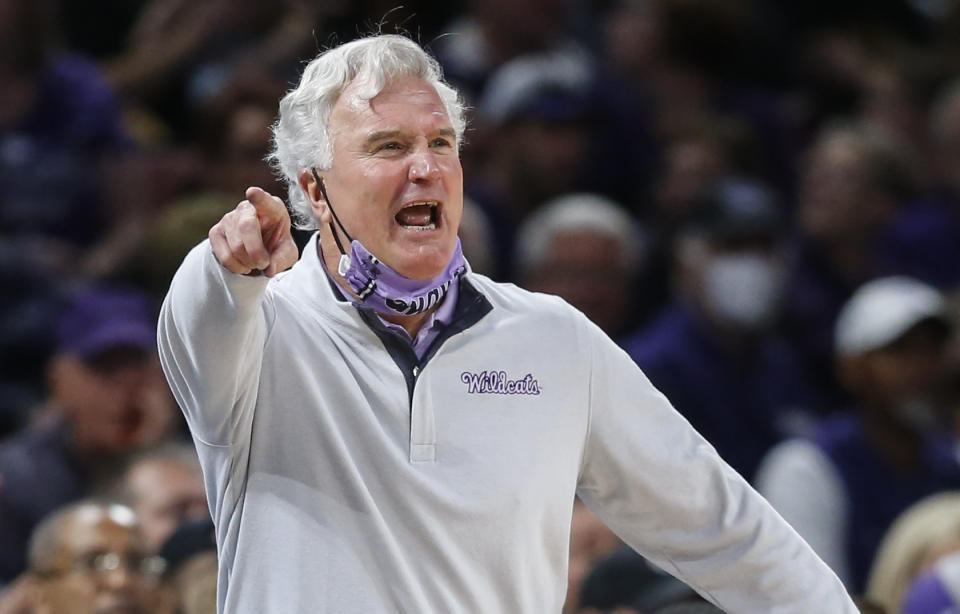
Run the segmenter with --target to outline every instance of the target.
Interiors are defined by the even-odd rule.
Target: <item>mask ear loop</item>
[[[318,185],[320,192],[331,211],[334,219],[347,239],[351,244],[353,240],[339,219],[334,209],[326,192],[324,183],[316,171],[315,167],[311,167],[311,171]],[[345,276],[351,264],[350,257],[345,250],[340,240],[332,221],[329,225],[338,249],[341,253],[341,257],[338,266],[338,272],[341,276]]]

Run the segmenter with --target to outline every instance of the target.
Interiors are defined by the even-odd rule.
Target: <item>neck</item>
[[[319,231],[318,252],[326,267],[327,271],[344,292],[351,297],[359,301],[359,298],[338,271],[341,254],[337,248],[328,226],[322,226]],[[414,339],[428,318],[442,302],[424,312],[408,316],[396,314],[387,314],[378,312],[379,317],[388,322],[401,326]]]

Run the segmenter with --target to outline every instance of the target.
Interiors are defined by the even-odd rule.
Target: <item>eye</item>
[[[404,150],[405,148],[404,144],[398,141],[386,141],[375,146],[374,152],[395,152]]]
[[[431,141],[431,147],[436,148],[450,148],[454,146],[450,138],[444,137],[437,137]]]

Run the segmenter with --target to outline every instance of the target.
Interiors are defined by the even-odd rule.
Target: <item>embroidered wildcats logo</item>
[[[467,392],[473,394],[516,394],[539,395],[541,390],[537,380],[533,378],[532,374],[527,374],[523,379],[508,379],[504,371],[485,371],[478,373],[464,371],[461,375],[461,381],[467,385]]]

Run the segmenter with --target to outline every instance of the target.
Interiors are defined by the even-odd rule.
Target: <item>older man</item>
[[[31,537],[28,569],[14,587],[0,598],[0,612],[14,614],[151,614],[165,611],[160,592],[159,580],[165,561],[147,553],[140,535],[135,513],[124,505],[90,500],[82,500],[63,507],[46,517],[37,527]]]
[[[416,44],[399,36],[376,36],[329,49],[306,67],[300,84],[281,101],[274,159],[286,179],[296,218],[315,220],[320,229],[289,273],[298,253],[289,235],[290,219],[281,201],[257,189],[210,230],[210,240],[193,249],[176,275],[162,311],[159,333],[163,365],[194,434],[207,482],[220,548],[220,612],[559,612],[563,603],[571,512],[576,492],[632,546],[733,613],[855,612],[839,581],[787,525],[672,408],[629,359],[593,324],[559,299],[528,293],[472,273],[462,257],[457,236],[463,201],[458,149],[465,124],[456,93],[441,81],[437,65]]]

